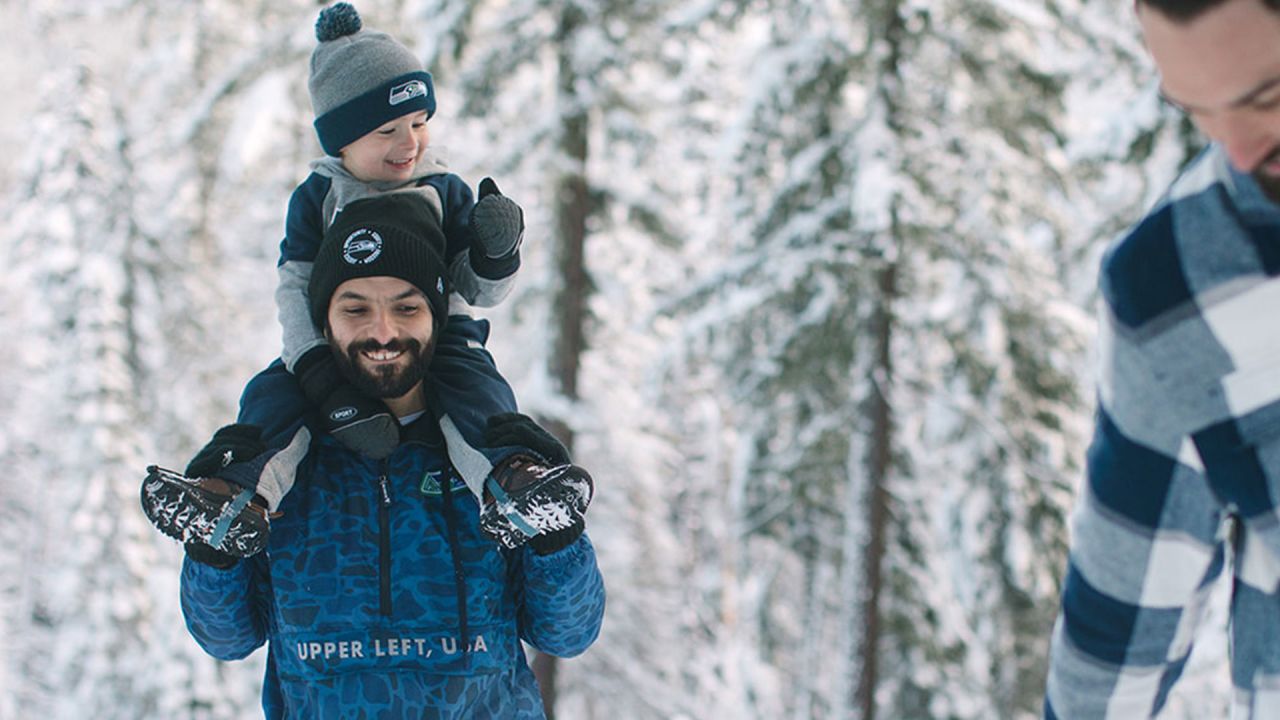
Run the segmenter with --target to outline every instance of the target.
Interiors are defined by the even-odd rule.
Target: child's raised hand
[[[506,259],[517,253],[523,238],[524,229],[523,212],[519,205],[501,193],[493,179],[486,176],[481,182],[478,189],[478,199],[470,214],[469,223],[474,239],[472,252],[494,260]]]

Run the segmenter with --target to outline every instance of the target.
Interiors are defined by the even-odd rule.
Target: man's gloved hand
[[[249,461],[268,450],[261,437],[261,428],[255,425],[240,423],[235,423],[223,427],[216,431],[210,441],[195,454],[184,471],[185,476],[196,478],[213,477],[222,469],[235,462]]]
[[[234,564],[237,557],[247,557],[261,551],[269,539],[267,501],[255,491],[267,449],[259,426],[235,422],[218,429],[208,443],[198,451],[181,474],[155,466],[149,466],[140,491],[143,513],[158,531],[183,543],[188,555],[194,560],[213,567],[226,568]]]
[[[472,250],[482,256],[495,261],[509,258],[519,251],[525,228],[522,210],[518,204],[502,194],[493,180],[487,177],[481,181],[478,190],[478,198],[470,213],[469,222],[476,244]]]
[[[295,365],[294,372],[307,398],[318,408],[323,430],[331,434],[346,447],[373,459],[382,459],[390,455],[400,441],[400,427],[398,421],[381,401],[363,394],[343,378],[329,348],[321,346],[309,350],[300,357]]]
[[[506,548],[515,549],[527,542],[538,554],[547,555],[568,546],[583,532],[585,513],[594,493],[593,480],[585,470],[569,463],[569,455],[565,446],[528,417],[517,413],[506,413],[489,418],[485,439],[489,447],[521,446],[537,455],[519,453],[498,464],[487,479],[480,519],[481,529]]]

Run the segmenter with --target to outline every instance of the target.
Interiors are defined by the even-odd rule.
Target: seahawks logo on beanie
[[[353,231],[345,240],[342,247],[342,257],[348,264],[357,265],[372,263],[381,255],[383,244],[383,238],[375,230],[364,228]]]
[[[427,84],[421,80],[412,80],[391,88],[388,100],[389,105],[394,106],[411,100],[416,97],[423,97],[427,96],[428,92]]]

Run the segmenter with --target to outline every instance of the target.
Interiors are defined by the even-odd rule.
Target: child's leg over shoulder
[[[494,464],[511,454],[511,450],[485,448],[484,433],[489,416],[517,411],[517,403],[511,387],[500,373],[492,356],[486,348],[490,330],[489,321],[462,315],[452,315],[437,341],[430,369],[431,384],[438,404],[436,411],[443,418],[446,414],[468,445],[479,450]]]
[[[486,347],[490,331],[489,321],[461,315],[450,316],[437,342],[430,370],[430,376],[443,411],[451,415],[468,441],[478,445],[482,441],[485,422],[489,416],[517,410],[517,403],[511,387],[500,373],[492,356]]]
[[[238,423],[254,425],[261,428],[263,440],[269,448],[281,448],[289,442],[304,419],[310,406],[295,376],[288,371],[281,359],[276,359],[249,381],[241,395]]]

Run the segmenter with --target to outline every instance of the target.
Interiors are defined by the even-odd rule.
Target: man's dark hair
[[[1135,6],[1145,6],[1158,11],[1175,22],[1188,22],[1198,17],[1209,10],[1223,4],[1229,0],[1135,0]],[[1274,12],[1280,13],[1280,0],[1256,0]]]

